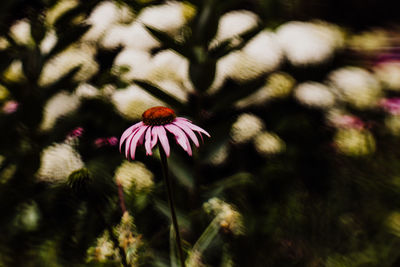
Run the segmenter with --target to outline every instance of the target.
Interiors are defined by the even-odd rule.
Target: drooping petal
[[[186,152],[187,152],[189,156],[192,156],[192,151],[190,142],[188,138],[186,138],[186,142],[187,148]]]
[[[130,145],[134,136],[134,133],[133,133],[127,138],[125,146],[125,157],[128,158]]]
[[[167,157],[169,157],[170,152],[170,148],[168,140],[166,130],[165,132],[164,126],[156,126],[154,127],[157,133],[158,139],[159,139],[162,146],[165,152]]]
[[[196,146],[197,147],[199,146],[199,142],[194,132],[186,125],[185,124],[178,121],[173,122],[173,124],[177,126],[183,130],[191,139]]]
[[[180,122],[186,125],[191,129],[198,132],[202,133],[208,136],[209,138],[210,136],[208,132],[207,132],[203,129],[195,125],[186,119],[181,117],[177,118],[175,120]]]
[[[123,143],[130,134],[133,133],[134,130],[143,125],[143,122],[139,122],[131,126],[123,132],[123,133],[120,139],[120,143],[119,147],[120,153],[121,151],[122,145]]]
[[[145,143],[146,155],[152,155],[151,140],[152,127],[150,126],[147,130],[145,136]]]
[[[151,149],[153,149],[157,142],[157,137],[158,133],[157,135],[158,132],[156,128],[157,127],[159,126],[155,126],[153,127],[152,128],[152,132],[151,145]]]
[[[135,133],[133,138],[131,142],[130,149],[130,155],[132,159],[133,161],[135,157],[136,146],[137,147],[139,141],[142,137],[144,134],[144,133],[149,126],[145,125],[141,127],[140,127]]]
[[[186,135],[180,128],[173,124],[167,124],[163,126],[167,129],[167,130],[173,134],[174,134],[176,140],[179,145],[186,151],[188,150],[187,143],[188,138],[187,137]]]

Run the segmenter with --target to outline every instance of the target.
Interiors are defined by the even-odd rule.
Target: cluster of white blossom
[[[49,182],[57,183],[61,183],[66,182],[68,177],[72,172],[80,169],[84,167],[84,164],[78,152],[70,145],[62,143],[58,143],[50,146],[44,149],[41,154],[41,164],[39,169],[36,175],[39,180]]]
[[[152,188],[154,184],[153,178],[153,174],[143,163],[136,161],[133,162],[125,161],[115,170],[115,179],[117,183],[122,185],[122,187],[128,192],[133,186],[135,191],[139,191],[148,190]]]
[[[210,199],[205,203],[204,203],[203,207],[207,213],[210,213],[215,215],[219,222],[220,227],[227,231],[231,232],[236,235],[240,235],[244,233],[244,228],[242,215],[230,204],[225,202],[218,198],[215,197]]]
[[[80,103],[79,97],[77,95],[68,93],[64,91],[62,91],[49,99],[44,107],[43,112],[43,118],[40,127],[41,130],[50,130],[54,125],[59,117],[66,116],[77,109],[79,107]]]
[[[230,134],[233,142],[239,144],[248,142],[251,140],[264,129],[265,126],[263,121],[260,118],[253,114],[246,113],[239,116],[235,122],[232,126]]]

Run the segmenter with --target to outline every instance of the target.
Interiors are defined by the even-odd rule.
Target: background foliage
[[[400,258],[400,204],[399,125],[398,104],[395,100],[400,88],[399,73],[397,4],[389,1],[340,1],[214,0],[174,2],[144,0],[94,1],[63,0],[7,1],[0,2],[0,98],[2,109],[0,116],[0,215],[0,266],[119,266],[123,263],[134,266],[177,266],[170,239],[169,216],[158,157],[145,157],[142,149],[136,162],[128,163],[119,152],[114,140],[130,125],[139,120],[142,112],[153,105],[163,104],[171,107],[181,116],[188,117],[212,134],[191,158],[174,145],[169,161],[188,266],[397,266]],[[128,214],[122,215],[117,184],[123,191]],[[233,17],[223,29],[220,22],[228,13]]]

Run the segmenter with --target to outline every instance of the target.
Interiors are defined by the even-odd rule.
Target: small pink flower
[[[388,99],[382,99],[380,102],[380,106],[385,110],[390,113],[394,115],[399,115],[400,113],[400,98],[392,98]]]
[[[344,128],[351,128],[360,130],[365,128],[365,123],[359,118],[355,116],[349,115],[342,115],[335,118],[334,119],[334,123],[337,127]]]
[[[97,138],[94,142],[97,147],[108,146],[113,146],[117,145],[118,141],[119,140],[115,137],[110,137],[106,138]]]
[[[142,116],[143,117],[143,121],[137,123],[125,130],[120,139],[120,152],[124,141],[125,143],[125,154],[126,158],[135,158],[136,147],[144,143],[146,151],[146,155],[152,155],[152,150],[159,140],[168,158],[170,152],[170,147],[167,135],[167,131],[173,134],[177,143],[191,156],[192,154],[191,145],[189,139],[198,147],[199,143],[195,133],[196,131],[202,139],[201,132],[209,137],[210,136],[205,130],[191,123],[191,121],[182,117],[177,117],[172,109],[164,107],[154,107],[145,111]]]
[[[81,127],[77,127],[68,134],[68,137],[73,138],[82,136],[84,129]]]
[[[116,146],[118,143],[118,139],[115,137],[111,137],[107,138],[107,143],[111,146]]]
[[[2,109],[4,113],[8,114],[15,113],[13,112],[17,111],[19,104],[17,101],[11,100],[9,101],[7,101],[4,105]]]

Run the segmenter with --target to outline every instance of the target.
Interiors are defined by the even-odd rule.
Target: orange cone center
[[[176,118],[175,112],[171,109],[166,107],[156,106],[158,107],[153,107],[147,110],[142,114],[143,122],[144,124],[149,125],[162,125],[170,123]]]

